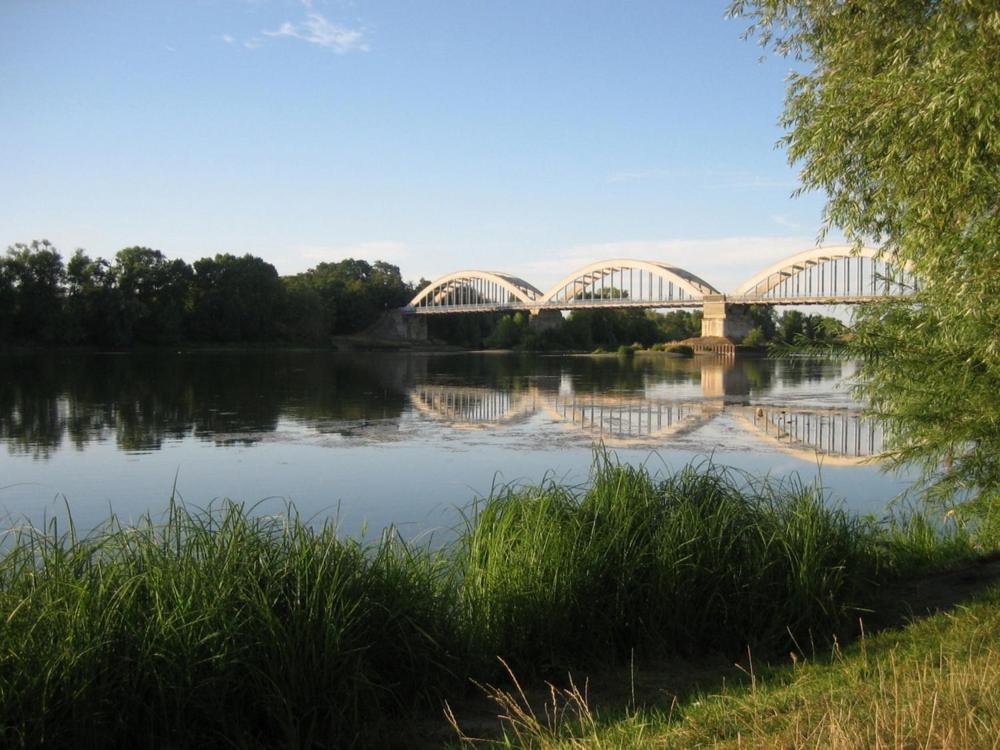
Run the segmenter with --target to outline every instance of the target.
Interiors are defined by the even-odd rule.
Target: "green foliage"
[[[397,267],[381,261],[370,263],[364,260],[347,259],[334,263],[321,263],[314,268],[293,277],[287,282],[293,287],[313,290],[321,303],[330,334],[347,334],[360,332],[373,323],[386,310],[398,308],[406,304],[414,293],[413,287],[404,282]]]
[[[742,342],[743,345],[749,347],[760,347],[767,343],[767,339],[763,331],[760,327],[753,327],[750,331],[744,338]]]
[[[500,654],[514,664],[563,664],[584,658],[627,657],[635,648],[645,652],[698,653],[706,650],[738,652],[750,642],[764,650],[785,645],[788,634],[828,633],[851,617],[852,607],[865,600],[878,576],[884,553],[877,528],[829,507],[820,491],[800,485],[743,484],[718,467],[687,468],[659,482],[642,470],[599,459],[591,487],[577,496],[556,485],[506,491],[480,507],[458,544],[458,560],[463,570],[460,597],[473,653]]]
[[[689,358],[694,356],[694,349],[690,345],[682,344],[671,344],[664,347],[666,352],[676,354]]]
[[[507,349],[513,348],[523,343],[528,327],[528,318],[523,312],[519,312],[514,315],[504,315],[497,323],[493,331],[486,339],[484,343],[488,348]]]
[[[677,310],[663,314],[659,314],[651,311],[646,314],[655,322],[659,338],[663,341],[677,341],[699,336],[701,335],[702,311]]]
[[[819,344],[828,343],[835,340],[846,332],[847,328],[842,322],[835,318],[816,314],[807,315],[797,310],[785,310],[776,321],[776,325],[771,340],[781,343],[788,344],[800,343]]]
[[[439,550],[405,543],[391,529],[372,545],[339,537],[333,525],[313,528],[288,508],[285,514],[262,516],[255,509],[226,501],[199,512],[172,503],[162,524],[146,518],[127,528],[114,519],[84,538],[52,521],[45,529],[13,528],[0,556],[0,743],[5,747],[77,747],[99,736],[102,747],[215,745],[220,737],[239,747],[384,745],[385,734],[412,710],[461,691],[470,679],[494,679],[499,654],[520,672],[551,672],[578,663],[666,654],[727,653],[765,656],[816,638],[827,637],[872,603],[879,582],[928,558],[945,564],[932,526],[887,531],[833,508],[817,487],[750,481],[713,466],[689,467],[663,479],[599,456],[589,486],[579,490],[550,483],[537,487],[507,487],[473,507],[455,541]]]
[[[184,335],[185,309],[192,276],[192,269],[183,260],[168,260],[162,252],[143,247],[132,247],[118,251],[112,270],[118,294],[118,301],[123,317],[121,321],[122,343],[131,344],[135,342],[166,343],[180,340]]]
[[[748,312],[754,328],[759,328],[765,341],[769,341],[775,338],[777,331],[777,311],[774,306],[766,305],[749,305]]]
[[[484,312],[459,315],[434,315],[428,316],[428,330],[430,338],[463,347],[478,349],[487,346],[487,341],[503,317],[501,313]]]
[[[881,302],[860,313],[850,351],[863,359],[859,391],[890,430],[892,460],[921,464],[927,483],[942,495],[981,493],[1000,500],[1000,337],[1000,212],[997,207],[1000,164],[1000,17],[994,0],[896,0],[846,5],[838,0],[739,0],[730,11],[748,16],[762,43],[808,63],[790,79],[783,119],[790,160],[799,163],[804,189],[823,190],[827,196],[827,225],[840,228],[852,242],[881,244],[887,259],[906,265],[922,280],[914,304]]]
[[[0,563],[0,610],[4,617],[0,663],[0,740],[5,747],[78,746],[99,738],[103,747],[155,746],[194,747],[214,744],[221,736],[242,747],[342,746],[358,740],[361,734],[450,682],[449,669],[455,666],[444,646],[455,636],[438,628],[448,625],[450,606],[439,557],[404,546],[389,532],[374,546],[338,539],[333,526],[312,530],[290,511],[286,517],[254,517],[244,506],[227,503],[200,514],[172,504],[164,525],[155,527],[147,518],[127,529],[114,520],[88,538],[78,539],[73,531],[18,529]]]
[[[252,255],[221,254],[196,261],[193,268],[180,259],[169,260],[162,252],[141,246],[122,249],[112,263],[77,250],[65,268],[60,253],[45,240],[11,246],[0,262],[0,304],[7,313],[0,317],[0,343],[121,345],[174,343],[181,340],[222,343],[285,341],[323,343],[336,333],[357,333],[375,322],[385,310],[402,306],[413,295],[413,288],[401,280],[398,268],[386,263],[349,260],[322,264],[304,273],[281,279],[272,265]]]
[[[8,248],[6,255],[0,262],[0,296],[7,303],[2,317],[9,321],[6,325],[8,335],[16,338],[34,340],[43,343],[54,343],[60,339],[63,321],[63,307],[65,272],[61,256],[47,240],[36,240],[28,244],[18,243]]]
[[[284,301],[284,289],[275,268],[261,259],[248,254],[238,257],[231,254],[220,254],[212,258],[204,258],[194,262],[194,276],[191,286],[191,302],[192,312],[189,323],[190,335],[199,340],[226,342],[261,341],[273,339],[278,315]]]

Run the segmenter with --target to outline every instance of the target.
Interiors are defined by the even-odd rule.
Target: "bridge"
[[[459,271],[440,277],[419,291],[402,312],[406,315],[422,315],[525,311],[543,327],[568,310],[643,308],[650,309],[703,308],[702,336],[726,336],[739,341],[751,330],[747,305],[824,305],[859,304],[883,298],[906,296],[919,288],[919,280],[905,267],[895,265],[876,248],[839,245],[812,248],[784,259],[753,275],[728,295],[690,271],[655,260],[609,259],[575,270],[544,292],[521,278],[502,272],[473,270]]]

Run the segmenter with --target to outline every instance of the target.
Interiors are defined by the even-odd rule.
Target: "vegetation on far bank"
[[[504,490],[471,509],[456,541],[437,549],[406,543],[390,531],[373,544],[337,537],[334,527],[312,528],[294,516],[257,518],[250,508],[228,503],[203,513],[173,505],[163,523],[124,527],[116,521],[81,539],[72,528],[15,528],[6,536],[0,567],[0,734],[5,747],[64,746],[100,736],[103,746],[202,746],[223,740],[243,747],[377,745],[397,722],[421,710],[440,716],[442,700],[462,695],[477,680],[496,679],[498,655],[527,677],[563,674],[569,668],[665,654],[743,653],[748,645],[759,655],[785,653],[796,641],[822,643],[834,633],[849,634],[859,612],[872,605],[879,583],[914,569],[913,544],[944,551],[947,560],[972,554],[971,539],[954,525],[936,532],[912,523],[886,528],[831,507],[819,488],[748,481],[714,466],[690,467],[664,479],[601,458],[588,489],[579,492],[556,484]]]
[[[229,344],[276,342],[325,346],[333,336],[357,333],[372,325],[385,310],[399,307],[407,303],[419,286],[404,282],[396,265],[350,259],[321,264],[300,274],[281,277],[270,263],[251,255],[220,254],[188,263],[143,246],[121,249],[112,261],[92,257],[79,249],[66,263],[56,247],[43,240],[12,245],[0,261],[0,338],[0,344],[124,346],[180,343]]]
[[[614,351],[623,346],[648,349],[701,336],[702,311],[679,310],[665,313],[636,309],[588,309],[574,311],[545,330],[533,330],[525,313],[486,313],[455,316],[431,316],[428,322],[430,335],[434,338],[469,348],[514,349],[532,351]],[[807,314],[797,310],[784,310],[779,314],[773,306],[753,305],[748,310],[754,325],[742,343],[749,347],[764,347],[772,345],[827,345],[841,341],[849,329],[841,320],[820,314]]]
[[[124,248],[110,261],[77,250],[67,263],[52,244],[39,240],[12,245],[0,259],[0,304],[8,313],[0,318],[0,345],[128,347],[185,343],[204,346],[276,343],[327,347],[339,337],[358,335],[374,324],[385,311],[403,307],[426,282],[405,283],[397,267],[386,262],[348,259],[320,264],[300,274],[281,277],[270,263],[251,255],[219,254],[190,264],[146,247]],[[588,351],[638,345],[645,348],[701,335],[701,311],[577,310],[549,330],[534,331],[525,314],[486,313],[431,317],[428,322],[431,339],[468,348]],[[748,346],[806,341],[820,344],[834,340],[845,332],[844,324],[833,318],[790,310],[778,316],[772,307],[756,306],[750,311],[755,324],[746,341]]]

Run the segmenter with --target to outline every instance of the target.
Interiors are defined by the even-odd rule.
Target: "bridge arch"
[[[536,304],[542,293],[531,284],[517,277],[500,272],[473,270],[466,270],[448,274],[438,278],[414,296],[409,305],[419,309],[440,308],[444,311],[453,310],[457,307],[493,309],[521,305],[529,306]]]
[[[842,299],[846,301],[863,300],[876,297],[904,294],[916,287],[916,279],[905,269],[895,268],[879,249],[870,247],[856,248],[852,245],[835,245],[826,247],[815,247],[783,259],[747,279],[735,291],[729,298],[742,298],[748,301],[783,299],[802,301]]]
[[[720,294],[713,286],[689,271],[660,262],[629,259],[611,259],[590,264],[571,273],[551,287],[540,297],[541,303],[552,306],[587,306],[603,304],[626,304],[630,302],[648,307],[651,303],[662,302],[666,304],[700,300],[706,295]]]

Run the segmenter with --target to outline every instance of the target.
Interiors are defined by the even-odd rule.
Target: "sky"
[[[391,261],[411,281],[469,268],[510,272],[544,289],[575,268],[607,257],[643,258],[685,267],[726,292],[770,263],[814,245],[822,220],[823,195],[792,196],[798,176],[779,146],[779,119],[790,63],[741,38],[746,21],[725,18],[726,2],[677,0],[503,2],[375,0],[0,0],[0,246],[47,237],[68,257],[78,246],[107,259],[126,246],[143,245],[189,261],[221,252],[258,254],[285,275],[346,257]]]

